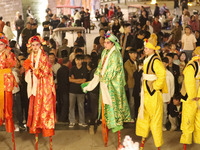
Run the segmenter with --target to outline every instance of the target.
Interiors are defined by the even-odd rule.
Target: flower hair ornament
[[[109,31],[105,34],[107,35],[104,37],[114,43],[117,50],[120,50],[121,48],[121,46],[120,46],[118,38]]]
[[[148,39],[146,37],[144,40],[144,46],[148,43]]]
[[[106,34],[105,33],[105,38],[109,38],[111,34],[110,30],[109,32],[108,30]]]

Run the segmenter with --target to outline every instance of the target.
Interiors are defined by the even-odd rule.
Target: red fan
[[[25,69],[26,70],[30,69],[31,68],[32,69],[33,68],[31,64],[33,62],[29,59],[26,59],[23,64],[23,66]]]

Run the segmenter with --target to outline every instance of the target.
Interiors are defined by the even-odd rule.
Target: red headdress
[[[45,42],[41,36],[35,36],[31,37],[28,41],[27,46],[29,52],[32,48],[32,43],[36,41],[39,42],[39,43],[44,45],[45,43]],[[42,50],[42,47],[41,48]]]
[[[6,36],[5,38],[5,35],[1,33],[0,34],[0,41],[6,44],[7,46],[9,43],[9,42],[7,38]]]

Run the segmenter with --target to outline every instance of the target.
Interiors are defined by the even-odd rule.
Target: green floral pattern
[[[115,132],[122,129],[123,127],[123,122],[128,122],[131,120],[129,106],[127,100],[124,86],[126,85],[125,78],[123,64],[121,54],[118,50],[114,50],[110,56],[106,70],[103,76],[101,76],[102,64],[104,60],[101,59],[101,60],[95,73],[95,74],[99,76],[101,82],[102,82],[106,83],[112,100],[112,106],[105,104],[104,105],[104,114],[106,121],[107,127],[113,131],[114,132]],[[101,114],[101,93],[100,91],[99,108],[99,114]],[[102,57],[105,53],[105,59],[109,52],[109,50],[104,50],[102,53]]]

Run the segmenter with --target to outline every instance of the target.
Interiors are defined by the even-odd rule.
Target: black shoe
[[[19,128],[21,131],[25,131],[26,129],[27,128],[23,125],[20,125]]]

